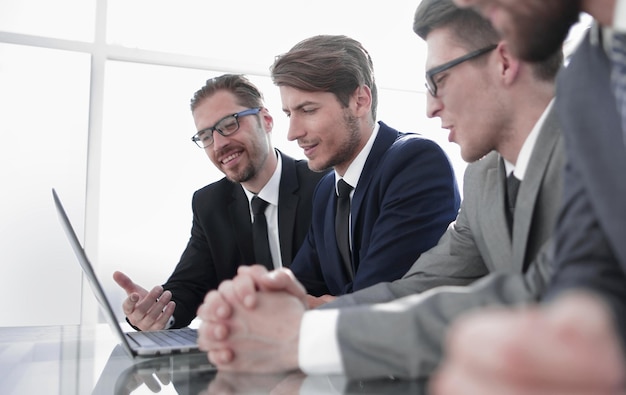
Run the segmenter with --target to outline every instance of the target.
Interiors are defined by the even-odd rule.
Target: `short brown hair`
[[[372,59],[360,42],[343,35],[317,35],[301,41],[284,54],[277,56],[274,63],[270,69],[273,82],[278,86],[288,86],[305,91],[314,92],[320,91],[333,93],[344,107],[348,106],[350,97],[358,87],[365,85],[369,87],[372,93],[371,113],[374,120],[376,119],[377,93]]]
[[[422,0],[417,8],[414,18],[413,31],[425,41],[432,30],[443,28],[450,29],[454,34],[457,43],[471,51],[498,43],[501,38],[490,22],[471,8],[460,8],[455,5],[452,0]],[[533,74],[537,79],[545,81],[553,81],[563,62],[563,51],[557,51],[545,61],[533,63]]]
[[[226,90],[232,93],[236,96],[238,104],[247,108],[264,107],[262,94],[256,86],[243,75],[239,74],[224,74],[207,80],[204,86],[196,92],[191,100],[190,107],[193,112],[203,99],[210,97],[218,91],[222,90]]]

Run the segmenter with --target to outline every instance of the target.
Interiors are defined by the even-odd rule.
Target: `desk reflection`
[[[92,326],[27,327],[0,328],[0,395],[29,395],[42,392],[52,395],[109,395],[194,394],[271,394],[275,395],[304,394],[427,394],[425,382],[396,380],[348,381],[344,376],[308,376],[296,372],[288,374],[270,375],[238,374],[219,372],[207,361],[205,353],[166,356],[147,359],[134,359],[129,357],[118,343],[106,324]]]
[[[256,394],[288,395],[295,394],[309,395],[314,394],[426,394],[426,385],[424,381],[395,380],[349,381],[344,376],[307,376],[298,372],[286,374],[265,375],[219,372],[207,361],[206,354],[177,355],[154,358],[147,360],[131,360],[120,347],[115,347],[94,389],[93,394],[113,394],[117,395],[163,393],[203,395]]]

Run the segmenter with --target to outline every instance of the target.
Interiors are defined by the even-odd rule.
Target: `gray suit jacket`
[[[612,63],[600,44],[603,39],[593,40],[592,35],[599,32],[594,27],[580,45],[567,68],[559,75],[557,95],[557,111],[561,114],[568,160],[566,165],[563,207],[555,233],[556,247],[555,260],[557,267],[550,290],[550,297],[573,288],[588,288],[603,296],[613,308],[619,333],[626,351],[626,144],[619,114],[626,112],[626,107],[618,107],[612,89],[611,71]]]
[[[402,279],[389,283],[382,283],[350,295],[343,296],[324,308],[341,307],[338,322],[338,340],[346,374],[353,378],[367,378],[388,376],[405,377],[427,376],[437,367],[442,355],[442,342],[449,324],[462,313],[485,305],[522,303],[536,300],[543,290],[551,272],[552,245],[551,237],[561,199],[561,177],[564,158],[560,129],[555,113],[550,111],[537,141],[518,195],[512,239],[509,233],[505,213],[505,173],[501,157],[495,151],[466,168],[464,183],[464,199],[456,221],[452,223],[437,245],[422,255]],[[470,287],[455,287],[452,285],[466,285],[475,282]],[[524,264],[529,264],[528,270],[523,274]]]

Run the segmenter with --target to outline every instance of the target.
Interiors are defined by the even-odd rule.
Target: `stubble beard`
[[[326,162],[321,165],[313,167],[311,166],[311,162],[309,162],[309,168],[314,171],[321,172],[351,160],[357,155],[356,150],[358,149],[360,140],[360,135],[358,119],[346,109],[343,119],[344,123],[343,125],[347,133],[348,138],[341,144],[335,154],[329,158]]]
[[[269,146],[263,146],[254,142],[252,146],[245,150],[245,154],[247,154],[249,161],[243,168],[235,173],[232,177],[227,174],[226,177],[230,180],[237,183],[245,183],[255,178],[266,162],[269,155]]]

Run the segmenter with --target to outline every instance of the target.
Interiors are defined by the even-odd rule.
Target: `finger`
[[[217,290],[212,290],[205,296],[204,303],[198,308],[197,315],[199,318],[205,321],[212,321],[229,318],[232,314],[232,309],[230,305]]]
[[[269,272],[267,268],[262,265],[257,264],[253,265],[243,265],[238,267],[237,272],[238,275],[242,274],[245,275],[250,275],[254,277],[262,276],[263,275]]]
[[[241,304],[236,295],[235,290],[235,284],[234,280],[227,280],[222,282],[218,287],[218,291],[222,297],[223,303],[226,303],[231,310],[236,306]],[[222,307],[221,305],[217,307]]]
[[[126,290],[128,287],[133,285],[132,281],[127,275],[120,271],[115,271],[113,274],[113,278],[116,283],[121,287]]]
[[[198,328],[198,337],[197,342],[200,349],[204,351],[209,351],[227,348],[225,341],[229,335],[229,329],[225,324],[206,321],[203,321]]]
[[[146,319],[149,319],[151,322],[151,324],[155,323],[161,316],[171,300],[172,296],[171,291],[164,291],[159,297],[155,303],[151,306],[146,315]]]
[[[264,266],[258,265],[250,266],[239,266],[237,277],[246,275],[251,277],[256,290],[269,291],[281,291],[289,293],[303,300],[305,299],[307,293],[305,288],[295,277],[292,271],[287,268],[280,268],[269,272]],[[251,293],[249,287],[246,292]],[[239,299],[243,301],[244,297]]]
[[[209,361],[220,368],[220,370],[224,370],[229,371],[233,369],[229,365],[234,359],[234,354],[231,350],[227,349],[218,350],[210,351],[208,354]]]
[[[132,293],[126,298],[122,304],[122,308],[124,313],[127,317],[129,317],[134,313],[136,306],[136,304],[139,300],[139,295],[135,293]]]
[[[134,292],[138,292],[142,288],[136,285],[128,276],[123,273],[119,271],[115,271],[113,274],[113,279],[119,286],[125,290],[128,295]]]
[[[155,286],[154,288],[136,303],[133,312],[126,315],[133,324],[143,330],[150,330],[156,319],[163,309],[163,307],[155,309],[153,309],[158,302],[158,300],[163,290],[161,286]]]
[[[286,292],[296,297],[302,301],[306,301],[307,292],[305,288],[295,277],[292,271],[286,268],[282,268],[271,272],[266,276],[257,280],[262,290],[273,291],[281,291]]]
[[[170,318],[173,314],[175,310],[176,304],[174,301],[170,301],[165,307],[154,323],[151,329],[154,330],[160,330],[165,328]]]
[[[232,282],[232,289],[234,294],[238,301],[246,307],[250,309],[255,307],[257,300],[256,296],[257,290],[254,280],[250,275],[244,273],[240,273]]]
[[[150,309],[155,305],[163,292],[163,288],[160,286],[156,286],[142,298],[137,302],[135,310],[139,312],[145,316]]]

